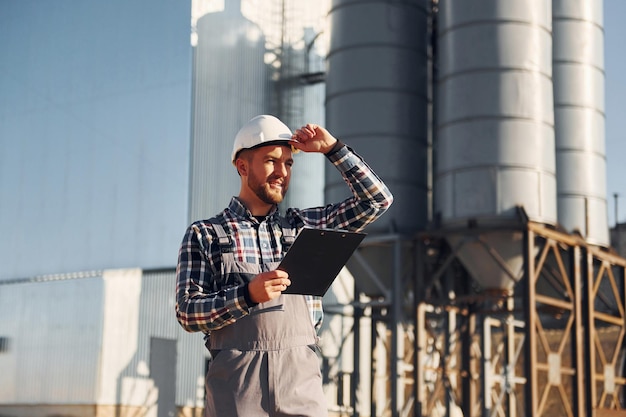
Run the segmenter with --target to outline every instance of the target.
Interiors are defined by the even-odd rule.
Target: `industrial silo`
[[[266,50],[265,39],[261,29],[242,15],[240,1],[227,1],[222,12],[210,13],[197,20],[197,44],[195,51],[193,80],[194,86],[191,133],[192,137],[190,187],[190,221],[210,217],[225,207],[232,196],[239,193],[239,179],[230,160],[234,137],[242,125],[256,115],[267,113],[271,83],[269,72],[264,60]]]
[[[392,3],[381,1],[335,0],[329,14],[331,29],[331,42],[327,60],[326,113],[327,126],[334,135],[356,150],[384,180],[394,195],[394,203],[387,214],[365,230],[372,237],[396,233],[409,236],[427,225],[430,190],[429,179],[428,117],[429,111],[428,82],[427,25],[429,10],[426,0],[420,0]],[[390,287],[392,255],[387,247],[366,247],[361,251],[372,267],[370,271],[361,270],[357,262],[349,265],[357,276],[378,276],[378,283],[365,279],[358,280],[361,290],[367,294],[381,294]],[[339,201],[350,194],[341,177],[332,169],[327,169],[325,196],[327,202]]]
[[[473,2],[443,0],[439,2],[438,41],[437,107],[435,189],[435,212],[441,228],[445,231],[451,246],[459,250],[458,257],[478,283],[489,290],[509,290],[519,278],[523,263],[521,231],[515,231],[521,207],[530,220],[547,224],[556,224],[556,191],[551,60],[551,2],[543,0],[512,1],[488,0]]]
[[[427,28],[428,6],[425,0],[397,2],[350,0],[334,0],[329,14],[332,34],[328,62],[326,110],[327,126],[333,134],[355,149],[386,182],[396,197],[393,205],[386,215],[368,228],[369,233],[384,234],[395,230],[410,233],[423,228],[426,224],[429,191],[428,178],[428,145],[427,44]],[[326,201],[336,201],[348,193],[342,179],[329,170],[326,176]]]
[[[553,62],[557,181],[558,221],[569,232],[579,232],[589,243],[603,246],[609,246],[606,193],[605,127],[604,100],[604,63],[603,0],[553,0]]]
[[[401,331],[403,306],[411,303],[412,290],[405,288],[406,264],[399,259],[410,259],[413,253],[410,238],[428,223],[430,190],[429,175],[429,149],[428,30],[429,2],[425,0],[394,2],[375,0],[334,0],[329,13],[331,40],[327,61],[326,96],[326,123],[330,132],[355,150],[384,180],[394,195],[394,203],[385,215],[366,228],[367,238],[347,266],[354,279],[354,295],[356,303],[364,295],[373,300],[384,299],[394,307],[387,309],[383,302],[371,307],[372,315],[379,317],[380,321],[361,317],[362,306],[354,309],[353,322],[353,366],[340,375],[349,375],[353,388],[349,405],[360,415],[380,415],[387,405],[393,410],[403,403],[402,396],[409,390],[397,375],[404,368],[394,359],[402,356],[404,338]],[[350,195],[345,183],[335,170],[326,166],[325,202],[339,201]],[[371,368],[374,362],[382,369],[390,369],[390,378],[383,383]]]

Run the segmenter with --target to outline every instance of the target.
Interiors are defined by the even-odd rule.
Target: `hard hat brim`
[[[233,163],[235,162],[239,155],[241,151],[247,150],[251,150],[256,149],[267,146],[287,146],[292,148],[291,141],[287,140],[280,139],[282,140],[273,140],[262,142],[251,147],[247,148],[241,148],[236,151],[233,157]]]

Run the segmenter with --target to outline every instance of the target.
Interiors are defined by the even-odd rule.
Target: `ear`
[[[248,165],[247,161],[243,158],[237,158],[235,162],[235,164],[237,171],[240,176],[247,176],[248,174]]]

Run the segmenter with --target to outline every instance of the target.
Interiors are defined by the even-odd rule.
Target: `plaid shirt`
[[[347,147],[343,146],[328,156],[329,161],[338,169],[353,192],[354,196],[340,203],[306,209],[288,208],[282,220],[275,206],[262,222],[252,216],[237,198],[233,197],[228,207],[213,219],[194,222],[187,229],[180,248],[177,269],[176,301],[176,315],[181,326],[189,332],[200,331],[207,333],[225,326],[248,314],[250,305],[246,285],[228,286],[220,281],[221,249],[212,223],[219,222],[230,232],[236,247],[234,255],[236,261],[259,264],[280,261],[284,254],[281,241],[282,233],[281,224],[299,230],[304,226],[359,231],[382,215],[392,203],[393,198],[387,187],[362,159]],[[306,296],[313,324],[318,331],[323,319],[321,297]]]

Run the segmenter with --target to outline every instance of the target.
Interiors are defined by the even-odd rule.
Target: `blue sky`
[[[626,222],[626,53],[626,28],[623,21],[626,16],[626,0],[604,0],[605,57],[606,89],[605,101],[606,121],[607,188],[609,225],[613,226],[615,222],[615,204],[613,194],[618,192],[618,216],[617,220],[621,223]]]

